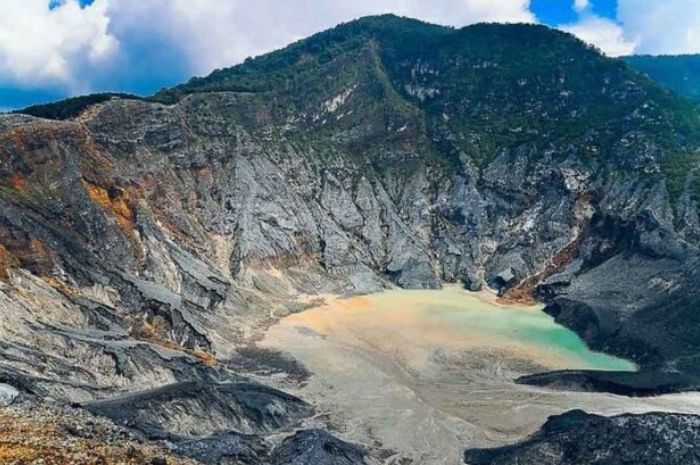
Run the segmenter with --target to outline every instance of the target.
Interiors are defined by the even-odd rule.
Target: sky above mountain
[[[366,15],[392,13],[457,27],[484,21],[542,23],[570,32],[595,45],[609,55],[700,53],[700,0],[433,0],[189,0],[1,0],[0,5],[0,109],[10,109],[84,93],[100,91],[120,91],[145,94],[182,82],[194,75],[205,75],[214,69],[234,65],[249,56],[261,54],[342,22]]]

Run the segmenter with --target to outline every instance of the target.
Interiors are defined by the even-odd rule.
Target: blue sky
[[[530,9],[540,21],[551,26],[555,26],[574,23],[578,20],[579,14],[573,1],[551,0],[532,0],[530,3]],[[589,4],[591,12],[596,15],[613,21],[616,19],[617,5],[617,0],[590,0]]]
[[[457,27],[483,21],[543,23],[570,32],[595,45],[611,56],[639,53],[661,54],[700,53],[700,0],[430,0],[191,0],[1,0],[0,9],[0,109],[9,109],[91,92],[118,91],[149,95],[161,88],[182,82],[194,75],[206,75],[213,69],[232,65],[246,58],[281,47],[292,41],[360,16],[390,12]]]

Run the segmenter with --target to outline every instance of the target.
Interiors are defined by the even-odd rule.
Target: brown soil
[[[543,271],[523,281],[517,285],[509,289],[498,299],[500,303],[508,304],[535,305],[537,302],[533,295],[537,285],[549,276],[558,271],[571,262],[574,255],[580,244],[580,239],[575,239],[555,255]]]
[[[0,463],[10,465],[28,465],[32,464],[53,465],[197,465],[195,461],[175,457],[165,450],[153,445],[140,442],[110,422],[73,409],[57,409],[45,407],[13,407],[0,410]]]

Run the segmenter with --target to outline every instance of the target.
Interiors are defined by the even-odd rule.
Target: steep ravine
[[[82,405],[121,421],[126,419],[148,436],[202,442],[223,433],[268,440],[247,449],[255,458],[280,445],[288,456],[296,447],[283,438],[303,426],[313,409],[301,400],[250,381],[251,377],[302,370],[282,355],[241,350],[278,316],[313,305],[322,296],[375,292],[392,284],[407,288],[435,288],[446,282],[461,282],[474,290],[485,283],[515,298],[538,296],[557,320],[575,331],[594,348],[629,358],[641,365],[640,373],[564,372],[532,376],[521,381],[556,387],[603,390],[635,395],[696,389],[700,368],[698,242],[700,227],[693,167],[697,167],[696,114],[617,61],[606,59],[569,36],[540,27],[482,25],[455,31],[388,16],[350,23],[251,62],[188,84],[148,101],[117,98],[90,106],[71,118],[58,120],[20,114],[0,115],[0,381],[22,389],[26,398]],[[434,42],[435,49],[401,48],[403,28]],[[122,406],[125,399],[143,404],[151,414],[145,421]],[[294,436],[299,441],[335,441],[314,430]],[[521,63],[519,51],[527,51],[542,67]],[[335,448],[355,458],[354,445]],[[244,87],[249,78],[262,86]]]

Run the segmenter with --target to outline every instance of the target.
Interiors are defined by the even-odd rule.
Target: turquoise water
[[[444,350],[489,351],[500,351],[506,356],[537,363],[544,369],[589,369],[635,371],[636,367],[633,362],[590,350],[575,333],[558,324],[539,307],[506,306],[496,303],[490,294],[473,294],[452,285],[441,290],[391,290],[376,294],[335,301],[331,304],[302,312],[285,318],[283,324],[303,327],[348,345],[366,347],[385,353],[401,354],[415,365],[430,358],[431,354]]]
[[[454,303],[447,304],[443,301],[436,305],[430,305],[430,311],[425,314],[426,318],[448,322],[456,328],[461,328],[465,331],[477,331],[486,338],[511,341],[518,344],[535,347],[540,351],[574,362],[576,366],[571,368],[586,368],[605,370],[635,371],[637,367],[633,362],[602,353],[593,351],[572,331],[556,323],[554,319],[539,309],[524,310],[521,308],[493,307],[488,311],[484,311],[484,303],[475,304],[472,299],[454,298]]]

